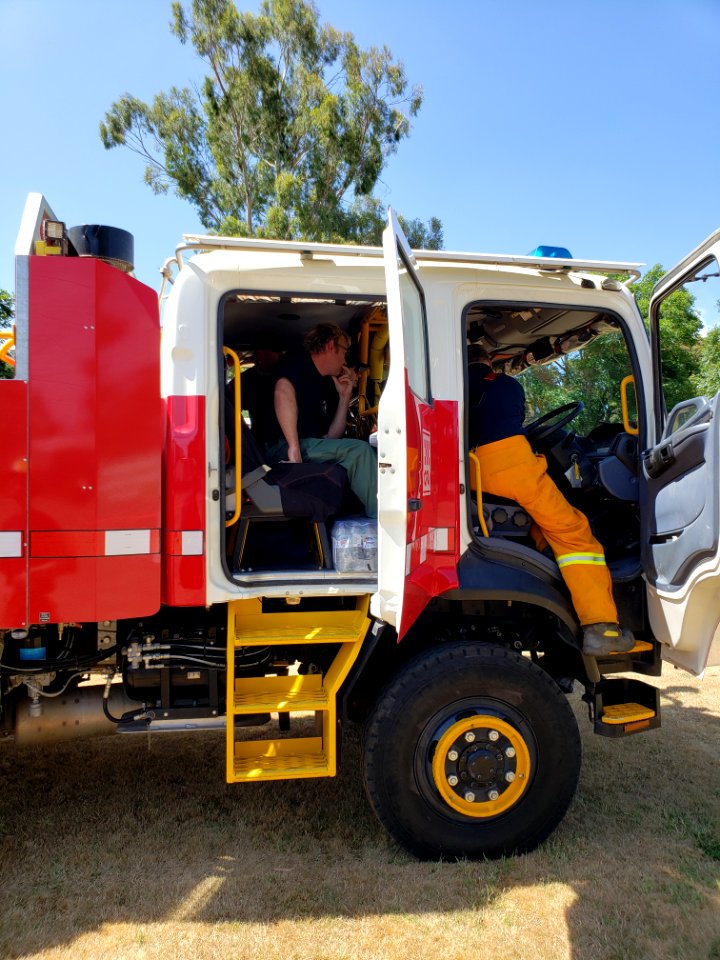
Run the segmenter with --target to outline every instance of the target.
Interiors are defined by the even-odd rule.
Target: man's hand
[[[357,373],[344,365],[339,376],[333,378],[336,388],[341,399],[348,403],[352,395],[353,389],[357,381]]]
[[[299,443],[288,444],[287,462],[294,463],[299,463],[303,462]]]

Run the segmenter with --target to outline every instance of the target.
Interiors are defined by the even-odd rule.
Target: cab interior
[[[546,305],[477,302],[469,305],[464,314],[464,331],[468,345],[479,344],[490,357],[494,371],[518,377],[526,393],[526,433],[534,451],[546,455],[549,473],[567,500],[587,516],[595,536],[603,545],[615,585],[635,582],[640,574],[639,459],[638,428],[633,384],[622,385],[623,379],[632,375],[632,365],[619,318],[608,312]],[[530,536],[531,518],[516,503],[487,495],[477,501],[474,494],[470,507],[472,525],[478,539],[486,536],[536,552]],[[580,379],[572,376],[581,358],[590,369],[593,356],[613,356],[611,382],[595,381],[588,390],[579,391]],[[627,400],[623,415],[622,389]]]
[[[219,405],[219,430],[226,467],[223,497],[226,528],[224,532],[226,573],[231,579],[254,580],[286,571],[299,580],[348,580],[375,583],[377,566],[370,561],[364,569],[347,570],[333,559],[333,532],[338,521],[361,516],[363,508],[346,485],[334,512],[328,517],[309,503],[307,517],[288,517],[271,486],[276,476],[271,472],[253,482],[261,466],[272,469],[279,465],[267,454],[262,437],[262,420],[272,405],[272,370],[266,370],[269,387],[263,385],[264,378],[249,374],[282,354],[301,349],[304,334],[319,323],[336,323],[352,341],[346,363],[357,372],[357,385],[351,405],[345,435],[370,442],[377,425],[377,407],[389,366],[387,311],[384,297],[235,292],[225,297],[221,310],[219,342],[223,343],[219,374],[225,384],[225,402]],[[239,505],[236,498],[235,475],[238,469],[242,478]],[[261,386],[262,396],[250,395]],[[324,496],[320,485],[318,497]]]

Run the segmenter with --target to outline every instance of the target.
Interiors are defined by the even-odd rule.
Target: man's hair
[[[468,363],[483,363],[491,366],[491,358],[489,352],[479,343],[473,343],[468,345]]]
[[[338,325],[330,323],[320,323],[306,333],[303,339],[303,343],[306,350],[311,354],[318,354],[324,351],[329,342],[337,344],[344,342],[350,343],[351,339],[347,333],[341,329]]]

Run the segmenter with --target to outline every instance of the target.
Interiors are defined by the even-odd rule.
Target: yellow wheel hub
[[[521,797],[529,785],[531,769],[530,754],[526,743],[519,731],[505,721],[491,715],[478,714],[455,722],[439,738],[432,761],[432,772],[435,785],[442,798],[453,810],[473,818],[494,817],[510,809]]]

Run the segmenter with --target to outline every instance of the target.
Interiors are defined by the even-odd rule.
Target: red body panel
[[[149,288],[98,260],[57,257],[31,257],[29,261],[29,431],[28,570],[29,622],[111,619],[153,613],[160,602],[159,530],[162,429],[159,371],[159,323],[156,296]],[[116,532],[130,532],[132,543],[109,539]]]
[[[162,603],[178,606],[205,604],[206,600],[205,559],[205,504],[206,460],[204,427],[205,417],[205,398],[201,396],[175,397],[166,399],[166,437],[164,463],[163,554]],[[193,538],[194,543],[189,547],[187,543],[187,534]],[[189,548],[199,552],[188,553]]]
[[[27,624],[27,438],[27,385],[24,381],[0,380],[0,409],[2,413],[2,444],[0,448],[0,539],[5,545],[0,554],[0,627],[19,627]],[[19,556],[7,555],[19,552]]]
[[[456,532],[459,528],[458,433],[458,406],[456,402],[436,400],[430,405],[417,398],[406,383],[407,463],[407,494],[409,503],[414,500],[420,504],[420,509],[408,512],[405,591],[403,601],[402,623],[397,637],[401,639],[432,597],[458,586],[457,563],[459,559],[459,546]]]

